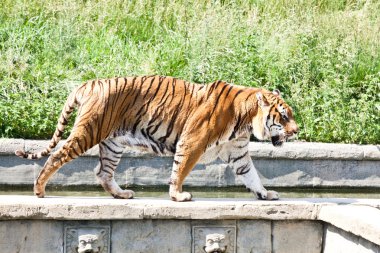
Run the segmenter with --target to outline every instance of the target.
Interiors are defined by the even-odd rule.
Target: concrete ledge
[[[200,199],[195,201],[179,203],[166,199],[140,198],[128,200],[123,200],[104,197],[50,197],[39,199],[33,196],[8,196],[4,195],[0,197],[0,220],[15,219],[40,219],[79,220],[107,220],[130,219],[210,219],[214,220],[235,219],[245,219],[288,220],[296,219],[307,220],[315,220],[321,204],[312,200],[291,200],[270,202],[245,199],[224,199],[226,200]]]
[[[251,156],[257,158],[295,159],[310,160],[322,159],[335,160],[371,160],[380,161],[380,145],[368,145],[346,144],[323,143],[303,142],[292,142],[286,143],[280,148],[275,147],[269,143],[259,143],[251,142],[249,146],[249,151]],[[15,150],[20,149],[31,152],[40,150],[47,147],[50,141],[44,140],[5,139],[0,139],[0,155],[14,155]],[[134,156],[138,157],[151,156],[151,155],[127,148],[124,152],[124,156]],[[98,147],[96,146],[84,154],[86,156],[98,156]],[[58,145],[58,147],[62,146],[65,141],[63,140]]]
[[[380,145],[359,145],[292,142],[285,143],[283,147],[277,148],[268,143],[250,143],[249,150],[255,166],[261,175],[264,185],[271,187],[351,187],[380,188]],[[139,152],[133,149],[126,149],[120,162],[115,177],[118,184],[123,185],[136,185],[157,186],[166,185],[170,177],[173,160],[171,156],[157,156]],[[14,155],[15,150],[22,149],[29,151],[40,151],[48,145],[49,141],[42,141],[15,139],[0,139],[0,172],[2,176],[0,180],[0,185],[14,185],[31,186],[47,158],[35,161],[20,159]],[[85,154],[64,166],[52,179],[48,184],[57,186],[84,185],[98,186],[93,170],[98,164],[98,148],[94,147]],[[205,165],[197,165],[186,179],[185,184],[191,186],[228,187],[242,184],[228,165],[220,161]],[[61,141],[59,146],[65,142]]]
[[[164,199],[154,199],[146,198],[126,200],[121,200],[109,198],[79,197],[74,198],[54,197],[39,199],[33,196],[0,196],[0,220],[131,220],[261,220],[284,221],[322,221],[333,225],[338,228],[361,237],[380,246],[380,200],[350,199],[305,199],[273,201],[271,202],[246,199],[229,199],[219,200],[201,199],[189,202],[179,203]]]

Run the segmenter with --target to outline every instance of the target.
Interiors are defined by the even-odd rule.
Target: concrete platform
[[[251,252],[245,250],[260,249],[252,252],[342,252],[338,250],[348,244],[351,250],[345,252],[380,252],[380,200],[362,199],[286,199],[278,201],[260,201],[249,199],[196,199],[190,202],[179,203],[164,199],[142,198],[123,200],[104,197],[50,197],[39,199],[33,196],[9,196],[0,196],[0,245],[5,245],[17,235],[17,227],[25,234],[25,225],[29,228],[27,238],[42,234],[46,237],[53,236],[50,241],[62,241],[67,235],[67,229],[97,229],[110,231],[109,244],[115,245],[105,252],[150,252],[151,244],[159,243],[163,250],[153,252],[198,252],[194,243],[197,240],[202,242],[204,238],[198,239],[194,237],[197,233],[233,231],[230,243],[234,248],[234,252]],[[147,233],[154,236],[151,242],[146,238],[145,244],[133,244],[136,235],[143,236]],[[35,252],[31,242],[25,242],[29,251],[16,251],[19,252]],[[173,243],[173,235],[176,241],[183,241],[186,247]],[[16,234],[4,232],[10,229]],[[10,249],[1,252],[16,252]],[[335,245],[334,240],[341,245]],[[175,247],[183,249],[176,251]],[[34,243],[39,241],[35,238]],[[357,249],[350,244],[356,245]]]

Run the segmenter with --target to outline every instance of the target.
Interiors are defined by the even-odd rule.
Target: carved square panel
[[[193,238],[192,253],[236,253],[236,226],[193,226]]]
[[[64,253],[82,253],[86,252],[99,253],[110,253],[110,226],[65,226],[64,243]]]

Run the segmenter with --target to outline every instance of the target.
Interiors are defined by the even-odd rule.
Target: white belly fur
[[[141,133],[137,133],[134,135],[128,132],[125,135],[121,136],[115,138],[115,140],[123,145],[135,148],[140,150],[147,151],[154,154],[154,152],[151,147],[151,145],[156,145],[155,143],[148,139],[144,137]],[[220,152],[224,147],[224,145],[221,145],[217,146],[213,146],[208,148],[204,154],[203,154],[198,162],[200,164],[206,164],[210,163],[214,161],[218,158]],[[171,151],[165,148],[163,154],[160,155],[174,155]]]

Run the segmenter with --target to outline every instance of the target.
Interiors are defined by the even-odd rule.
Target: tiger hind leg
[[[122,156],[124,146],[115,139],[108,139],[99,143],[99,153],[100,159],[99,165],[95,168],[95,172],[98,179],[104,190],[110,193],[114,198],[125,199],[129,199],[134,197],[135,193],[131,190],[122,190],[116,182],[114,178],[114,173],[117,166]]]
[[[67,140],[65,144],[55,152],[50,155],[43,168],[40,172],[34,184],[34,193],[37,197],[42,198],[45,196],[45,188],[48,181],[63,165],[78,157],[91,147],[85,146],[79,137],[71,136]]]

